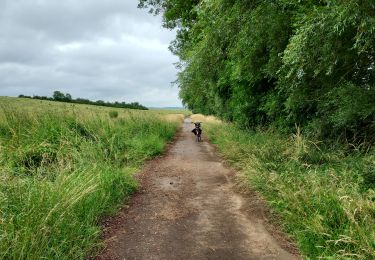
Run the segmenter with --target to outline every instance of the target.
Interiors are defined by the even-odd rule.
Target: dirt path
[[[236,186],[232,183],[233,175],[230,169],[226,168],[216,154],[213,147],[208,142],[196,143],[190,131],[192,127],[188,118],[175,142],[165,156],[149,162],[140,174],[141,182],[141,191],[134,196],[128,209],[124,209],[119,216],[109,220],[106,224],[106,249],[98,259],[269,259],[298,259],[295,255],[289,252],[295,252],[286,240],[277,232],[272,236],[267,230],[264,224],[264,205],[254,196],[244,195],[236,192]]]

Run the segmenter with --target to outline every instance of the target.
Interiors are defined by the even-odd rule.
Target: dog
[[[195,123],[195,127],[192,131],[196,137],[197,142],[200,142],[201,140],[202,129],[200,128],[201,124],[200,122],[195,122],[194,125]]]

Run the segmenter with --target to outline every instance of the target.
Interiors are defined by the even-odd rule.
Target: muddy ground
[[[165,155],[148,162],[138,176],[141,184],[140,190],[131,200],[129,206],[123,209],[118,216],[106,220],[104,230],[106,247],[98,259],[255,259],[299,259],[298,254],[295,248],[281,232],[267,221],[267,208],[265,203],[253,192],[242,193],[236,184],[234,171],[225,166],[212,145],[205,141],[196,144],[194,137],[190,131],[193,127],[190,120],[186,119],[181,130]]]

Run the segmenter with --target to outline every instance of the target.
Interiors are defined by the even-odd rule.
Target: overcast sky
[[[178,96],[178,89],[170,83],[176,79],[176,70],[173,64],[178,60],[168,50],[169,43],[174,37],[174,33],[161,27],[161,19],[148,14],[147,10],[137,10],[138,0],[0,0],[0,96],[37,95],[51,96],[54,90],[70,93],[74,98],[79,97],[95,100],[138,102],[147,106],[181,106]]]

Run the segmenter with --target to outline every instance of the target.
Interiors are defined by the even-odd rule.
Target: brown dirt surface
[[[97,259],[236,259],[299,259],[298,252],[295,248],[278,229],[269,224],[266,218],[268,214],[266,205],[255,192],[242,193],[240,188],[236,183],[235,172],[229,168],[225,166],[212,145],[205,141],[197,143],[191,131],[192,127],[190,119],[185,119],[182,130],[178,134],[175,141],[169,148],[165,155],[148,162],[138,176],[141,186],[139,191],[131,200],[129,206],[123,209],[118,216],[106,220],[104,224],[105,249]]]

